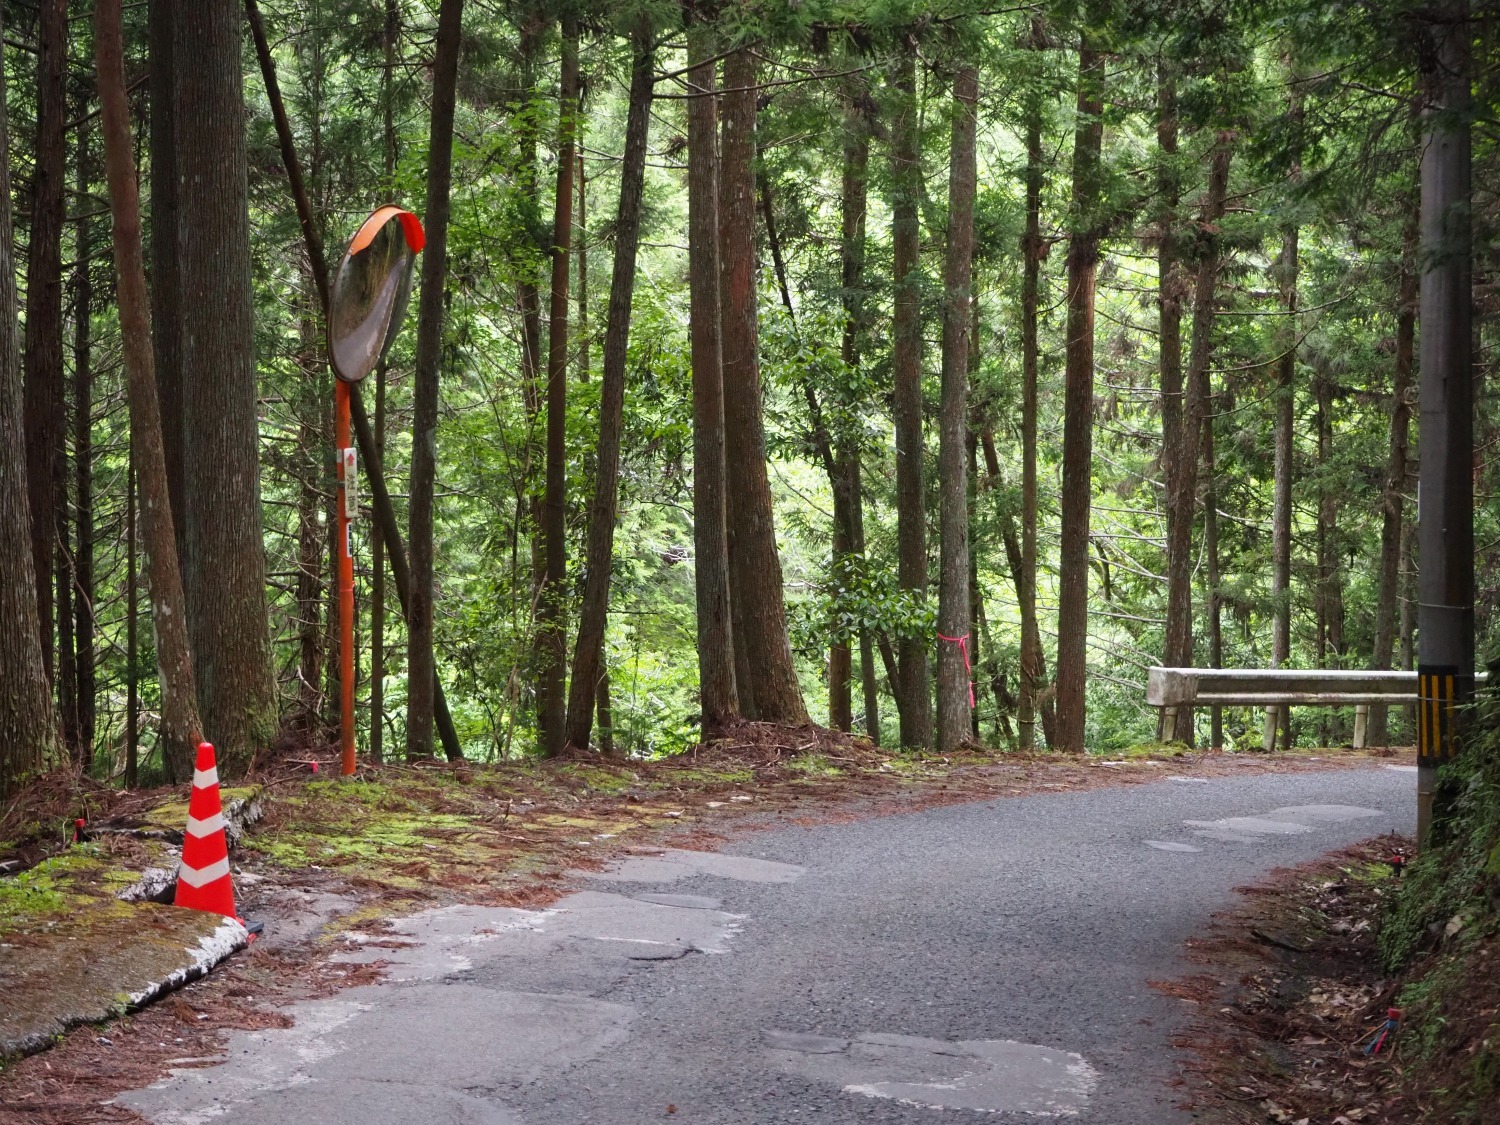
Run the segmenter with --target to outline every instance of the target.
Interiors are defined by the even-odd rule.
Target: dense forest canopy
[[[385,533],[363,480],[353,535],[358,748],[373,759],[456,750],[475,760],[588,748],[630,756],[672,753],[736,722],[823,723],[889,744],[1114,750],[1158,738],[1244,748],[1276,735],[1329,745],[1352,737],[1344,711],[1154,713],[1143,701],[1148,666],[1412,668],[1415,660],[1418,299],[1432,250],[1419,238],[1419,159],[1432,128],[1472,132],[1472,261],[1477,635],[1484,652],[1497,628],[1496,410],[1497,29],[1495,5],[1357,0],[976,2],[385,0],[6,0],[0,279],[0,617],[0,787],[68,761],[106,778],[180,780],[200,731],[231,769],[333,739],[339,700],[334,392],[325,339],[327,277],[359,222],[386,201],[421,214],[428,233],[406,328],[354,396],[383,465],[403,543]],[[1410,716],[1374,709],[1370,741],[1410,740]],[[1474,94],[1469,107],[1433,95],[1456,57]]]

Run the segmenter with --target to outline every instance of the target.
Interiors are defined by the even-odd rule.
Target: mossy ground
[[[164,848],[149,842],[109,838],[68,847],[16,876],[0,880],[0,941],[76,923],[92,926],[96,914],[103,923],[114,917],[124,905],[115,896],[136,882],[145,866],[170,862]]]
[[[600,760],[476,767],[466,764],[369,767],[352,779],[295,781],[274,786],[265,798],[265,815],[244,840],[245,861],[285,872],[329,872],[355,885],[394,896],[438,897],[459,892],[470,898],[513,894],[521,883],[548,868],[588,862],[593,852],[684,820],[684,794],[712,795],[754,783],[754,771],[735,765],[721,769],[705,764],[674,769],[655,763],[622,763]]]

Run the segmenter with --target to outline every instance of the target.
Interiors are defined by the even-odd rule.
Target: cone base
[[[223,915],[232,918],[237,918],[231,877],[226,875],[200,887],[194,887],[179,879],[174,904],[179,907]]]

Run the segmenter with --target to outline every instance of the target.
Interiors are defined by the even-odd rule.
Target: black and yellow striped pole
[[[1474,682],[1473,420],[1471,315],[1470,140],[1470,26],[1467,0],[1436,0],[1424,13],[1421,56],[1423,107],[1420,225],[1420,466],[1418,500],[1419,577],[1418,582],[1418,838],[1427,841],[1434,819],[1444,815],[1437,796],[1439,768],[1462,750],[1462,706],[1472,698]]]

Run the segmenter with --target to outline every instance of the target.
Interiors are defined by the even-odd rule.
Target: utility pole
[[[1418,502],[1419,586],[1418,833],[1424,844],[1445,810],[1436,801],[1439,768],[1461,751],[1460,708],[1474,697],[1473,423],[1472,418],[1471,259],[1470,25],[1467,0],[1446,0],[1425,9],[1420,47],[1423,96],[1420,227],[1420,468]]]

